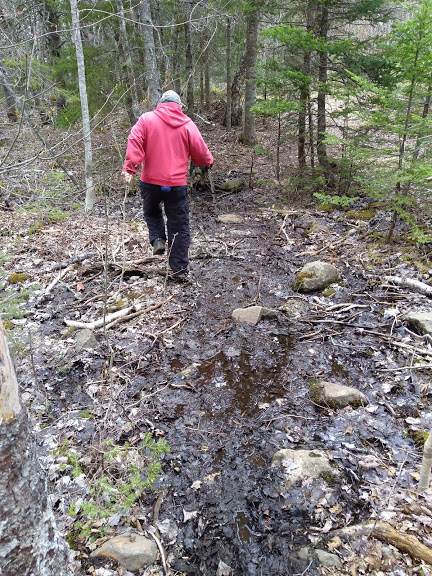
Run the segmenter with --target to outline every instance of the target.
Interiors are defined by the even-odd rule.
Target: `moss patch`
[[[348,219],[365,221],[369,221],[375,214],[370,210],[361,210],[357,211],[351,210],[345,213],[346,218]]]
[[[9,284],[19,284],[24,282],[30,278],[31,277],[27,274],[23,273],[14,273],[9,276],[7,280]]]

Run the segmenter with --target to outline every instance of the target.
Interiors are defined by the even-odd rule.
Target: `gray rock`
[[[250,324],[255,325],[261,320],[262,314],[262,306],[251,306],[251,307],[235,309],[232,314],[233,319],[237,321]]]
[[[236,309],[232,312],[232,318],[237,321],[250,324],[255,325],[263,318],[272,318],[277,316],[278,312],[275,310],[256,305],[244,308],[240,308]]]
[[[355,407],[367,405],[369,402],[366,396],[361,392],[355,388],[330,382],[322,381],[317,385],[313,395],[318,402],[322,403],[334,408],[342,408],[350,405]]]
[[[331,284],[340,281],[340,274],[336,267],[330,263],[319,261],[315,261],[306,264],[301,271],[296,274],[293,289],[302,293],[308,293],[324,289]]]
[[[243,222],[243,218],[235,214],[220,214],[222,215],[218,215],[217,220],[218,222],[225,223],[231,223],[238,224]]]
[[[264,307],[262,307],[262,312],[261,317],[264,318],[274,318],[278,316],[278,311],[276,310]]]
[[[300,559],[306,560],[311,557],[316,556],[321,564],[321,565],[329,567],[341,567],[342,563],[341,559],[337,556],[326,551],[320,549],[316,549],[307,547],[303,547],[296,553]]]
[[[307,478],[317,478],[329,475],[333,477],[338,474],[337,470],[331,466],[328,458],[324,452],[319,450],[300,450],[282,449],[274,454],[271,465],[273,467],[283,467],[285,474],[285,478],[281,486],[282,491],[287,491],[299,482]]]
[[[233,192],[237,190],[241,190],[244,186],[245,183],[243,178],[234,178],[236,179],[231,179],[227,180],[218,186],[219,189],[224,191]]]
[[[309,306],[307,302],[298,297],[296,298],[287,298],[285,305],[281,306],[280,310],[290,317],[296,317],[300,315],[308,310]]]
[[[82,329],[76,333],[75,340],[75,348],[78,352],[84,349],[93,349],[98,348],[99,344],[93,332],[89,329]]]
[[[100,557],[113,560],[131,572],[136,572],[155,563],[157,558],[158,549],[154,541],[137,534],[131,533],[116,536],[105,542],[102,546],[91,553],[91,557]]]
[[[419,311],[413,311],[407,314],[406,318],[410,326],[417,332],[421,334],[428,334],[432,335],[432,313]]]

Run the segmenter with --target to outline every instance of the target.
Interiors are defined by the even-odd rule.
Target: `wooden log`
[[[390,544],[402,551],[407,553],[411,556],[416,559],[425,561],[432,566],[432,550],[424,545],[413,535],[397,532],[389,523],[383,522],[378,522],[375,524],[371,524],[371,536]]]

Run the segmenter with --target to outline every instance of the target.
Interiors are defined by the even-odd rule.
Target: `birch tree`
[[[73,40],[75,45],[78,70],[79,91],[81,104],[83,129],[83,134],[85,154],[85,180],[86,184],[85,211],[91,211],[96,201],[96,197],[93,183],[92,166],[92,152],[91,131],[85,72],[85,65],[80,26],[78,4],[78,0],[70,0],[71,13],[72,17]]]
[[[68,566],[69,554],[67,545],[58,532],[53,513],[48,502],[46,478],[37,458],[36,444],[31,435],[30,422],[26,410],[22,407],[19,395],[17,379],[6,341],[3,326],[0,321],[0,491],[1,495],[0,506],[0,575],[5,576],[73,576]]]

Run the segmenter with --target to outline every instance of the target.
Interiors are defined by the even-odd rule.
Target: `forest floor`
[[[215,158],[212,175],[216,186],[229,178],[245,177],[244,189],[232,193],[191,191],[191,284],[183,285],[168,283],[166,258],[151,256],[138,192],[120,183],[121,158],[127,135],[126,128],[110,143],[108,133],[97,136],[106,210],[102,198],[90,216],[81,211],[83,200],[50,161],[26,168],[2,182],[3,198],[9,197],[0,213],[2,302],[1,308],[24,400],[33,420],[42,462],[48,473],[53,506],[59,525],[81,562],[76,574],[128,574],[113,562],[89,557],[98,544],[126,528],[140,532],[153,525],[164,552],[163,561],[139,574],[189,574],[251,576],[318,574],[432,574],[426,551],[432,549],[432,491],[416,491],[424,433],[432,428],[431,339],[414,333],[405,318],[411,310],[430,310],[430,298],[418,292],[388,284],[388,275],[430,281],[430,245],[419,248],[409,242],[401,224],[391,245],[383,241],[392,217],[383,207],[359,202],[354,211],[317,209],[317,204],[275,180],[275,154],[255,154],[251,173],[252,150],[241,146],[235,132],[227,136],[220,126],[199,125]],[[338,472],[331,478],[306,479],[290,490],[283,490],[283,472],[272,464],[273,455],[282,448],[323,450]],[[341,281],[324,292],[302,295],[293,290],[293,278],[305,263],[315,260],[331,261],[340,271]],[[368,397],[368,406],[340,409],[317,405],[310,390],[320,380],[356,387]],[[258,304],[276,312],[254,326],[233,321],[232,310]],[[369,521],[393,525],[400,539],[372,537]],[[259,143],[272,152],[273,126],[259,123]],[[67,320],[89,324],[93,334],[79,345],[76,328],[66,325]],[[128,314],[104,327],[103,316],[127,309]],[[19,138],[13,154],[20,159],[30,138]],[[225,214],[236,214],[235,222],[219,221]],[[2,149],[14,140],[11,126]],[[297,314],[287,309],[287,302],[299,304]],[[315,553],[318,549],[332,553],[326,558]],[[294,161],[286,155],[283,170]],[[364,207],[373,212],[364,220]],[[78,165],[78,154],[68,161]],[[331,565],[336,556],[341,565]]]

